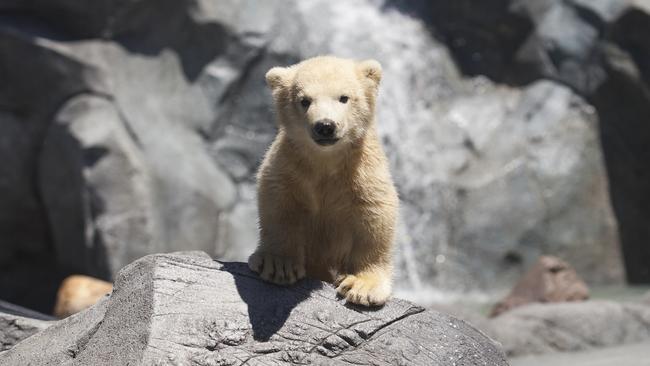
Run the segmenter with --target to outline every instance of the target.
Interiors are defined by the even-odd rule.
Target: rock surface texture
[[[0,353],[11,348],[21,341],[45,329],[55,322],[30,318],[29,318],[2,312],[0,310]]]
[[[218,263],[202,252],[147,256],[125,267],[118,275],[113,293],[92,308],[55,323],[43,331],[28,338],[0,355],[0,364],[15,365],[39,364],[44,365],[285,365],[507,365],[504,354],[492,340],[464,322],[437,312],[427,311],[405,301],[395,299],[379,310],[345,306],[343,300],[337,299],[333,288],[320,282],[305,280],[292,287],[280,287],[263,282],[242,263]]]
[[[647,28],[650,18],[646,1],[564,1],[554,0],[442,1],[355,0],[346,2],[278,0],[103,0],[95,6],[64,0],[8,0],[0,2],[0,167],[0,240],[5,247],[0,253],[0,291],[7,300],[49,313],[59,281],[74,272],[110,280],[119,268],[146,254],[179,250],[202,250],[224,260],[245,260],[257,241],[254,172],[275,131],[269,95],[262,76],[271,66],[288,64],[319,54],[378,59],[384,68],[377,121],[402,202],[396,266],[397,282],[409,294],[431,294],[435,291],[488,290],[513,284],[541,253],[564,257],[589,284],[623,281],[616,211],[630,280],[641,282],[650,277],[646,270],[650,255],[648,149],[648,57]]]

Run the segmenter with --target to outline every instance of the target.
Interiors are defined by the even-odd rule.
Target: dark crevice
[[[13,315],[35,319],[47,321],[56,320],[56,318],[52,316],[34,311],[33,310],[16,305],[0,300],[0,312]]]
[[[146,0],[134,3],[122,11],[119,17],[113,18],[111,40],[117,42],[134,54],[156,55],[164,50],[172,49],[180,59],[185,76],[189,80],[194,81],[199,77],[205,66],[217,56],[224,53],[233,41],[233,36],[224,25],[214,22],[201,23],[192,18],[191,14],[197,2],[193,0]],[[159,26],[157,19],[169,19],[163,28]]]
[[[589,100],[597,109],[601,123],[599,124],[604,156],[609,176],[609,187],[612,204],[618,221],[621,242],[628,281],[634,284],[650,283],[650,244],[650,228],[648,224],[650,217],[650,171],[648,164],[650,157],[650,126],[647,119],[650,114],[650,95],[645,87],[632,81],[626,76],[612,70],[610,78]]]
[[[379,327],[368,333],[362,332],[358,332],[360,336],[367,341],[374,335],[381,330],[390,326],[393,324],[406,318],[423,312],[426,310],[420,307],[412,306],[409,310],[402,315],[390,321],[383,324]]]
[[[100,328],[103,322],[104,321],[100,321],[89,329],[86,333],[79,337],[79,338],[72,348],[69,349],[70,355],[75,358],[84,351],[89,342],[95,334]]]
[[[512,5],[510,0],[499,0],[487,2],[478,2],[470,0],[449,1],[401,0],[388,0],[385,6],[422,19],[427,26],[433,37],[446,45],[463,75],[472,76],[483,75],[496,82],[514,85],[522,85],[532,82],[539,76],[529,68],[515,61],[517,53],[534,29],[533,21],[525,16],[509,10]]]

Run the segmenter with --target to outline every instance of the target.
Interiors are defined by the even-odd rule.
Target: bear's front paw
[[[305,277],[305,268],[304,263],[300,263],[292,258],[263,253],[255,252],[249,257],[248,264],[250,269],[255,272],[260,274],[260,276],[263,280],[280,285],[290,285]]]
[[[378,275],[372,274],[362,274],[358,275],[343,275],[338,277],[335,283],[337,292],[349,302],[369,306],[376,306],[385,304],[390,296],[391,290],[390,280]]]

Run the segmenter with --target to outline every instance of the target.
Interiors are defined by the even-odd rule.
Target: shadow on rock
[[[291,286],[284,287],[264,282],[257,274],[251,271],[245,263],[236,263],[220,262],[225,270],[233,274],[237,290],[243,301],[247,304],[249,318],[253,331],[253,336],[256,341],[268,341],[276,332],[282,328],[292,311],[297,305],[311,296],[311,292],[322,288],[322,282],[306,278]],[[261,281],[263,285],[259,286]]]

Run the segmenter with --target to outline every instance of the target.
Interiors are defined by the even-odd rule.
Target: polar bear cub
[[[375,126],[375,104],[382,73],[381,65],[375,60],[357,61],[321,55],[288,67],[273,67],[266,75],[266,81],[272,92],[277,117],[278,133],[262,163],[257,176],[260,235],[259,247],[249,258],[249,267],[267,281],[278,284],[291,284],[306,276],[334,283],[339,294],[349,302],[366,305],[380,305],[385,303],[391,294],[392,254],[398,207],[398,199]]]

